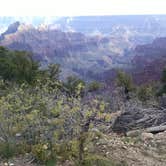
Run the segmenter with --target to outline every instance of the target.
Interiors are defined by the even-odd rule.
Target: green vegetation
[[[149,85],[143,85],[138,88],[138,92],[137,93],[139,94],[137,94],[140,101],[145,102],[151,99],[155,96],[155,91],[152,85],[148,84]]]
[[[59,80],[61,70],[59,64],[51,64],[45,69],[41,69],[38,63],[34,61],[31,54],[23,51],[11,51],[3,47],[0,47],[0,121],[0,157],[8,160],[10,157],[21,154],[30,153],[35,158],[37,162],[47,165],[54,165],[59,162],[62,163],[67,160],[71,161],[80,166],[83,165],[91,166],[96,165],[116,165],[113,161],[104,156],[98,154],[94,151],[96,144],[95,139],[102,137],[103,133],[96,128],[97,124],[109,127],[111,120],[111,110],[110,103],[106,102],[103,96],[94,93],[102,88],[101,84],[95,81],[87,84],[82,80],[77,77],[73,76],[68,77],[66,81]],[[134,93],[134,87],[131,76],[130,76],[123,72],[119,71],[117,75],[117,85],[123,88],[128,101],[130,98],[129,93]],[[150,85],[146,86],[143,86],[138,89],[137,97],[142,102],[149,99],[154,96],[153,89]],[[165,76],[163,76],[163,84],[165,84]],[[93,95],[87,95],[93,91]]]
[[[67,79],[67,81],[63,83],[63,87],[66,93],[69,97],[79,97],[80,95],[83,96],[84,94],[85,86],[85,82],[77,77],[73,76],[69,76]]]
[[[15,154],[12,150],[13,145],[17,144],[17,147],[14,148],[17,153],[21,152],[24,148],[24,152],[28,152],[30,151],[37,160],[45,163],[51,160],[56,160],[57,156],[61,156],[62,160],[75,158],[81,162],[84,158],[84,148],[86,140],[88,137],[88,133],[91,125],[94,123],[95,119],[99,112],[104,113],[106,108],[101,101],[97,99],[84,103],[78,98],[69,98],[63,95],[59,89],[55,88],[50,90],[49,84],[30,86],[24,84],[24,85],[18,87],[17,85],[10,87],[9,94],[7,91],[4,96],[0,98],[0,134],[3,141],[3,145],[7,145],[3,149],[3,156],[7,158]],[[18,148],[23,144],[23,148]],[[73,144],[75,141],[75,145]],[[77,148],[73,147],[76,146]]]
[[[26,82],[29,83],[33,83],[36,78],[37,78],[39,69],[39,65],[37,62],[33,61],[32,56],[30,53],[23,51],[11,51],[3,47],[0,47],[0,76],[5,80],[14,81],[20,83]]]
[[[124,92],[126,96],[127,101],[129,98],[130,100],[130,96],[129,93],[133,91],[134,89],[133,80],[132,82],[132,77],[126,73],[122,71],[119,70],[117,73],[117,78],[116,82],[118,86],[124,88]]]
[[[48,70],[47,68],[46,73],[51,80],[53,81],[57,80],[55,81],[59,80],[60,72],[61,72],[60,67],[60,65],[58,64],[51,64],[49,65],[48,66]]]
[[[61,66],[54,64],[49,65],[47,69],[43,70],[40,69],[38,63],[34,61],[29,53],[21,51],[10,51],[2,47],[0,49],[0,66],[1,72],[0,74],[2,78],[0,84],[0,136],[2,143],[0,152],[0,156],[7,159],[15,155],[27,153],[31,153],[38,162],[47,164],[56,162],[58,157],[59,161],[71,160],[76,161],[81,164],[82,164],[87,154],[84,153],[85,143],[89,136],[89,131],[99,113],[103,115],[106,110],[106,104],[101,99],[95,98],[91,99],[91,101],[83,101],[82,96],[84,95],[86,83],[77,77],[69,77],[65,82],[59,81],[60,67]]]
[[[166,94],[166,68],[165,68],[162,73],[161,82],[161,87],[157,94],[159,96],[163,96],[161,95]]]
[[[95,81],[94,81],[90,83],[89,83],[88,87],[88,91],[91,92],[97,91],[98,90],[102,88],[102,86],[99,82]]]

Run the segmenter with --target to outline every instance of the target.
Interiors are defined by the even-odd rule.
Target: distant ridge
[[[63,77],[71,75],[77,75],[88,80],[107,76],[102,73],[109,73],[109,70],[120,68],[127,70],[133,70],[133,72],[138,71],[140,58],[144,61],[140,63],[144,63],[146,67],[149,64],[146,60],[150,55],[140,56],[145,48],[147,53],[150,51],[146,49],[148,43],[152,43],[153,39],[155,44],[162,43],[161,38],[166,36],[166,15],[149,15],[145,16],[92,16],[72,17],[46,18],[38,17],[30,18],[28,23],[24,22],[26,19],[21,18],[21,20],[15,22],[10,25],[5,32],[1,34],[0,40],[0,44],[14,50],[24,50],[34,52],[34,58],[40,61],[43,67],[49,63],[58,63],[62,66]],[[8,23],[15,18],[10,18],[6,18]],[[137,69],[133,69],[132,66],[136,67],[138,65]],[[0,18],[0,23],[4,18]],[[159,48],[154,48],[159,51],[160,46]],[[155,38],[159,38],[159,42]],[[139,53],[139,47],[141,51]]]

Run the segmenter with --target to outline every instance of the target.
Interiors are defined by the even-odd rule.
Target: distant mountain
[[[36,27],[42,24],[48,25],[51,28],[55,28],[55,27],[63,31],[73,31],[80,32],[86,34],[111,34],[118,30],[120,27],[120,31],[124,31],[124,28],[134,32],[146,34],[152,36],[165,36],[166,34],[165,27],[166,29],[166,15],[131,15],[129,16],[125,15],[123,16],[89,16],[61,17],[0,17],[0,24],[2,29],[2,26],[4,30],[8,28],[8,26],[14,22],[18,21],[22,23],[29,24],[30,24]]]
[[[106,68],[108,69],[112,63],[112,56],[115,56],[116,53],[110,50],[109,49],[109,45],[110,39],[106,37],[102,36],[87,36],[81,33],[75,32],[63,32],[59,30],[55,29],[50,29],[46,26],[41,26],[36,28],[31,25],[21,24],[13,23],[15,24],[10,25],[6,32],[1,35],[0,45],[6,46],[11,49],[16,50],[25,50],[30,51],[34,53],[34,58],[40,60],[43,65],[50,63],[57,63],[61,64],[63,71],[63,76],[71,74],[82,75],[88,71],[94,69],[96,73]]]
[[[0,39],[1,40],[3,40],[5,36],[6,35],[7,35],[17,32],[19,25],[20,27],[20,22],[16,21],[18,22],[12,23],[14,24],[9,25],[8,29],[3,33],[1,34]]]
[[[31,18],[21,17],[20,18],[16,17],[0,18],[0,24],[7,26],[6,25],[13,20],[19,19],[21,22],[17,21],[9,25],[0,37],[0,45],[6,46],[11,49],[25,50],[34,52],[34,58],[40,60],[43,67],[49,63],[57,63],[61,64],[64,78],[65,77],[72,74],[78,75],[85,79],[90,79],[104,77],[101,73],[106,73],[110,70],[116,68],[122,68],[126,70],[131,70],[134,66],[136,72],[139,67],[143,68],[140,63],[147,65],[146,61],[150,56],[146,54],[142,56],[144,49],[146,53],[150,52],[146,47],[157,37],[166,36],[166,15],[151,15],[147,16],[97,16],[75,17],[52,17],[48,18],[42,17],[35,17]],[[155,49],[160,49],[156,48],[151,51],[155,53]],[[143,61],[139,62],[142,57]]]
[[[164,38],[156,38],[151,44],[141,45],[137,46],[135,50],[135,55],[132,61],[133,68],[132,72],[135,80],[138,84],[143,83],[149,81],[149,82],[154,81],[160,80],[163,69],[166,67],[166,37],[162,37]]]
[[[138,45],[132,52],[132,56],[129,58],[128,63],[128,68],[119,67],[122,69],[131,74],[133,78],[133,81],[137,84],[145,84],[158,81],[161,79],[162,72],[163,70],[166,66],[166,37],[161,37],[163,38],[156,38],[152,43],[144,45]],[[111,69],[102,73],[100,76],[96,77],[98,80],[102,80],[106,82],[108,83],[106,84],[111,84],[111,82],[115,79],[116,75],[116,71],[115,69]]]

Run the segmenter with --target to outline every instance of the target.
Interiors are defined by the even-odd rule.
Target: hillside
[[[165,48],[166,41],[166,37],[161,37],[163,38],[156,38],[156,39],[151,42],[153,43],[142,45],[137,45],[134,49],[129,52],[130,56],[125,56],[120,59],[121,63],[124,62],[126,67],[122,66],[116,67],[118,68],[126,71],[126,72],[131,74],[134,82],[139,85],[140,84],[145,84],[155,82],[160,80],[162,72],[166,65],[166,46]],[[109,84],[115,79],[117,70],[116,68],[104,72],[99,76],[95,78],[106,81],[108,85]]]
[[[137,46],[134,53],[135,55],[132,61],[133,67],[133,72],[132,72],[136,82],[140,84],[140,83],[144,83],[148,81],[150,82],[160,80],[162,71],[165,67],[166,63],[166,48],[165,46],[166,42],[166,38],[164,37],[162,38],[158,38],[154,40],[151,44]]]
[[[63,17],[56,20],[52,19],[50,24],[40,24],[43,19],[32,20],[33,24],[22,23],[18,21],[9,25],[0,37],[0,155],[0,166],[71,166],[165,166],[166,160],[166,71],[165,65],[166,61],[166,36],[165,31],[164,24],[165,16],[148,16],[144,18],[143,16],[126,16],[124,21],[121,16],[113,17],[103,17]],[[93,32],[96,27],[97,31]],[[110,28],[110,32],[106,31]]]
[[[112,65],[114,59],[123,52],[123,49],[121,48],[110,49],[111,44],[111,40],[109,37],[99,36],[87,36],[81,33],[75,32],[64,32],[55,29],[51,30],[44,26],[45,27],[39,26],[41,27],[36,28],[30,25],[28,25],[15,23],[9,27],[7,31],[1,35],[0,45],[6,46],[11,49],[16,50],[23,50],[30,51],[34,53],[34,58],[40,61],[43,66],[49,63],[58,63],[61,65],[64,72],[64,77],[68,73],[84,76],[82,73],[84,72],[86,73],[95,69],[95,72],[99,73],[99,72],[110,68]],[[115,42],[121,42],[116,40],[115,40]]]
[[[165,146],[166,133],[162,133],[155,135],[150,135],[144,136],[147,134],[143,133],[142,135],[138,135],[137,137],[119,137],[118,135],[110,133],[110,135],[104,135],[102,136],[104,137],[94,141],[97,145],[95,149],[92,150],[98,151],[98,154],[103,155],[110,161],[107,166],[138,166],[142,165],[147,166],[165,166],[166,159],[165,156],[166,151],[165,150]],[[17,166],[22,166],[23,162],[25,166],[36,166],[38,165],[33,162],[33,160],[32,156],[27,154],[28,155],[16,157],[12,159],[10,159],[10,163],[15,165]],[[62,164],[57,164],[57,166],[75,166],[73,162],[72,162],[68,160]],[[0,166],[3,166],[4,163],[0,163]],[[91,150],[93,149],[88,149]]]

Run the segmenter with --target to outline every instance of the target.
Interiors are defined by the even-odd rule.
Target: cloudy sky
[[[90,15],[121,15],[126,14],[124,15],[133,14],[166,14],[166,0],[0,0],[0,15],[3,16],[59,16]]]

